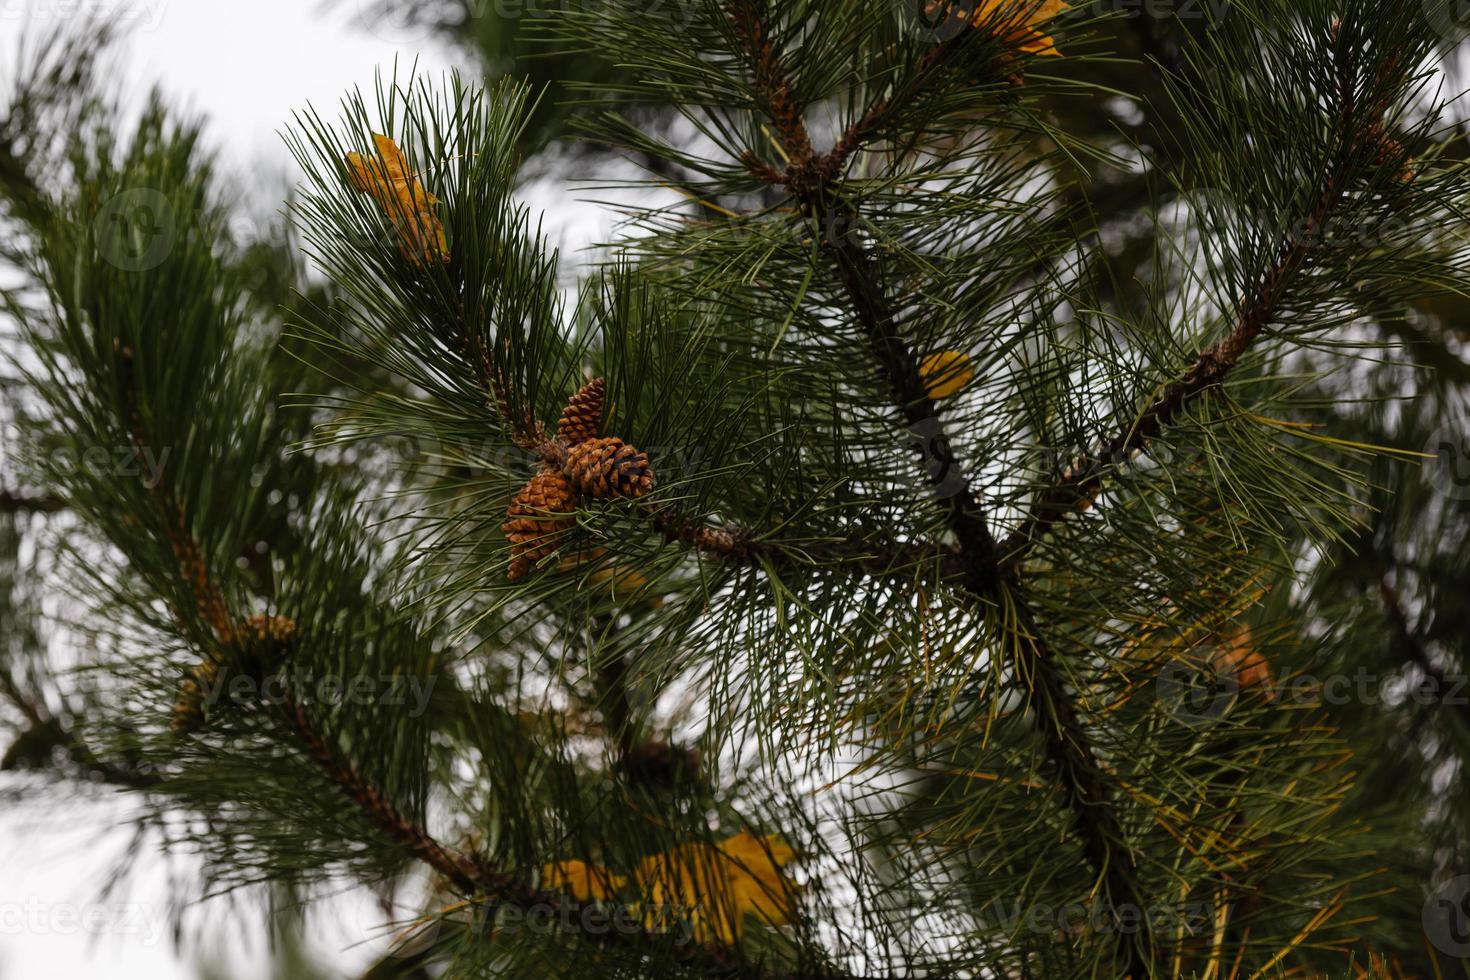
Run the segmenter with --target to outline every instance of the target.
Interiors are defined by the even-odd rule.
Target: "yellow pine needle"
[[[1404,458],[1437,459],[1436,454],[1331,437],[1307,430],[1318,427],[1315,423],[1297,422],[1276,419],[1245,411],[1245,417],[1262,424],[1279,429],[1308,440],[1324,444],[1339,446],[1365,452],[1380,453]]]
[[[738,213],[700,197],[687,189],[668,182],[660,182],[660,185],[673,190],[686,198],[702,206],[723,216],[736,219],[742,217]]]
[[[1251,976],[1251,980],[1264,976],[1339,911],[1343,906],[1342,897],[1348,890],[1344,888],[1335,895],[1329,904],[1319,910],[1285,947],[1277,951],[1270,960]]]
[[[789,166],[792,161],[781,144],[780,140],[772,133],[767,125],[761,124],[761,130],[776,151],[782,158],[785,163]]]

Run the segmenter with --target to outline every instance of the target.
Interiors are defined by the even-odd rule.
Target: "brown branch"
[[[491,872],[479,858],[453,852],[441,844],[416,823],[402,815],[373,784],[366,780],[314,726],[301,703],[289,694],[281,700],[281,715],[307,753],[369,820],[389,839],[435,870],[461,893],[471,895],[481,891],[497,894],[519,893],[517,897],[529,900],[545,897],[528,889],[520,889],[510,877]]]
[[[850,158],[877,136],[889,115],[904,105],[904,100],[913,96],[929,82],[933,74],[946,63],[958,46],[968,40],[967,34],[962,33],[945,40],[927,51],[917,62],[915,73],[908,81],[902,91],[890,97],[880,98],[866,108],[862,114],[847,126],[831,148],[812,164],[823,180],[829,182],[840,178]]]
[[[752,69],[757,91],[765,101],[767,113],[775,127],[777,137],[786,155],[793,164],[803,165],[813,157],[813,146],[791,83],[771,31],[763,0],[734,0],[727,6],[727,15]]]
[[[892,394],[912,434],[922,440],[935,502],[944,513],[947,526],[955,535],[966,572],[966,587],[978,596],[989,593],[997,580],[996,543],[955,452],[934,400],[930,397],[916,357],[899,328],[892,307],[882,287],[880,272],[871,256],[847,235],[825,237],[871,350],[886,375]],[[803,203],[830,228],[851,227],[857,218],[854,211],[819,189],[818,196],[806,198]]]
[[[1012,584],[1000,565],[997,544],[960,464],[921,374],[918,361],[901,332],[874,258],[849,235],[820,235],[837,266],[855,314],[911,431],[926,438],[928,453],[936,464],[929,471],[935,499],[957,541],[956,553],[965,590],[982,605],[1004,595]],[[1137,879],[1137,860],[1122,829],[1109,780],[1103,770],[1055,656],[1042,641],[1031,610],[1022,603],[1017,605],[1015,661],[1045,743],[1045,753],[1055,768],[1072,816],[1072,827],[1092,871],[1100,879],[1114,908],[1148,908]],[[852,227],[858,215],[834,190],[838,167],[806,166],[796,161],[780,179],[811,217],[817,218],[827,230]],[[1140,978],[1151,975],[1155,956],[1148,930],[1119,929],[1117,950],[1126,976]],[[854,135],[839,142],[845,155],[860,137]],[[765,179],[769,176],[747,155],[752,172]]]
[[[1106,476],[1145,453],[1151,444],[1195,398],[1223,384],[1275,316],[1298,275],[1320,243],[1318,238],[1347,189],[1362,135],[1357,131],[1352,80],[1345,68],[1341,68],[1335,125],[1336,141],[1324,186],[1302,229],[1293,229],[1280,245],[1276,257],[1261,278],[1254,294],[1241,302],[1234,325],[1225,337],[1199,354],[1183,376],[1168,384],[1126,427],[1110,438],[1099,450],[1076,458],[1065,468],[1057,482],[1045,490],[1018,527],[1003,541],[999,552],[1008,568],[1019,564],[1039,537],[1073,511],[1088,509],[1094,501]]]
[[[1015,662],[1017,670],[1030,691],[1030,707],[1035,711],[1044,737],[1046,756],[1055,768],[1089,867],[1103,881],[1109,913],[1115,915],[1125,910],[1150,908],[1151,903],[1141,890],[1137,874],[1138,861],[1119,821],[1112,783],[1098,759],[1087,730],[1057,660],[1041,638],[1030,610],[1020,605]],[[1131,929],[1120,921],[1118,931],[1118,954],[1122,961],[1120,975],[1139,980],[1153,975],[1156,953],[1152,929]]]
[[[873,258],[849,236],[834,232],[856,225],[857,213],[829,191],[845,158],[832,153],[850,153],[860,135],[852,128],[829,153],[814,158],[811,139],[800,113],[790,103],[791,84],[784,74],[782,57],[773,44],[761,0],[733,0],[727,9],[753,73],[755,86],[767,104],[791,164],[780,174],[747,152],[745,164],[761,180],[785,186],[827,233],[818,237],[831,251],[855,312],[875,356],[882,367],[901,413],[932,459],[930,478],[938,502],[966,560],[966,582],[977,595],[987,592],[996,580],[996,543],[955,456],[952,445],[919,368],[919,362],[902,335]]]
[[[742,564],[770,563],[788,567],[810,567],[822,564],[860,567],[874,576],[911,575],[914,568],[932,564],[943,574],[958,575],[964,572],[958,556],[951,551],[941,551],[935,544],[892,542],[878,544],[855,538],[827,538],[798,541],[786,541],[759,537],[752,528],[731,524],[712,525],[700,520],[681,515],[666,505],[654,505],[646,508],[652,527],[669,542],[682,544],[700,553],[725,561]]]
[[[443,845],[416,822],[404,816],[314,725],[303,706],[289,695],[281,700],[281,714],[308,754],[351,802],[390,840],[439,873],[451,885],[465,896],[484,895],[493,902],[507,902],[526,910],[543,908],[555,914],[564,908],[581,914],[584,906],[560,893],[538,890],[515,877],[489,866],[480,855],[459,853]],[[794,973],[774,972],[744,962],[732,949],[703,943],[690,943],[673,947],[672,953],[683,962],[701,968],[707,976],[751,977],[755,980],[857,980],[843,973],[820,971]],[[588,933],[597,941],[620,940],[667,945],[667,938],[640,926],[636,932],[624,932],[611,928]],[[600,911],[610,927],[612,914]]]

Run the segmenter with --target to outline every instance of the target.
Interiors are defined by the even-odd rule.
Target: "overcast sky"
[[[207,132],[232,180],[259,214],[272,214],[295,173],[277,132],[293,111],[311,101],[328,117],[347,88],[371,89],[376,68],[418,62],[420,70],[439,72],[456,64],[456,54],[432,40],[365,22],[356,0],[340,0],[333,7],[305,0],[0,0],[0,92],[8,88],[19,42],[79,21],[86,12],[118,15],[129,27],[116,82],[125,98],[134,102],[156,81],[172,103],[207,117]],[[96,978],[171,980],[197,977],[196,969],[176,957],[168,927],[166,867],[145,857],[134,887],[125,893],[102,896],[103,873],[134,845],[123,824],[129,812],[125,803],[59,807],[46,795],[37,795],[20,807],[0,805],[0,980],[92,980]],[[320,931],[320,941],[329,964],[341,971],[365,960],[370,951],[353,945],[378,924],[369,902],[349,898],[342,929]],[[608,226],[592,208],[559,207],[557,221],[574,245],[600,237]],[[228,947],[234,978],[265,977],[262,950]],[[15,779],[3,779],[0,789],[16,790]]]

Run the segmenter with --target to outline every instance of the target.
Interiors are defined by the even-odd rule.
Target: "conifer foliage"
[[[564,263],[517,190],[533,93],[515,80],[391,78],[335,115],[303,110],[286,138],[306,178],[290,209],[298,240],[278,252],[234,242],[198,132],[155,105],[132,130],[85,81],[49,85],[44,55],[8,113],[51,135],[9,142],[1,178],[18,284],[6,294],[27,349],[26,453],[33,472],[77,517],[73,546],[98,685],[68,750],[140,797],[171,846],[201,858],[200,895],[272,885],[311,899],[350,879],[402,898],[384,974],[426,965],[448,976],[667,977],[1227,977],[1429,971],[1446,952],[1418,912],[1431,887],[1397,817],[1357,804],[1355,742],[1290,684],[1341,654],[1297,592],[1367,520],[1368,475],[1386,451],[1314,424],[1374,350],[1364,322],[1409,323],[1426,297],[1462,294],[1465,254],[1443,244],[1468,186],[1436,60],[1444,36],[1418,0],[1242,0],[1217,9],[1161,72],[1161,128],[1147,145],[1068,132],[1049,105],[1110,94],[1087,73],[1112,59],[1106,11],[1044,0],[903,6],[875,0],[610,0],[529,18],[539,44],[617,68],[579,98],[577,137],[657,164],[680,201],[638,209],[594,262]],[[1082,162],[1121,174],[1147,167],[1153,201],[1188,199],[1182,214],[1152,213],[1157,238],[1138,303],[1124,304]],[[126,473],[67,465],[92,447],[121,447]]]

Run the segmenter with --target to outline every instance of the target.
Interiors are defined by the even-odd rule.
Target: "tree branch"
[[[837,266],[854,311],[875,357],[884,370],[899,409],[912,430],[922,425],[933,433],[928,438],[928,447],[939,466],[930,473],[936,501],[957,541],[964,588],[983,609],[990,601],[1009,598],[1012,578],[1000,567],[997,544],[952,449],[933,399],[929,397],[917,360],[900,331],[876,263],[861,245],[845,235],[819,235]],[[1104,886],[1113,909],[1149,907],[1137,880],[1137,863],[1117,816],[1111,785],[1100,764],[1059,664],[1036,630],[1033,612],[1017,602],[1014,660],[1073,818],[1073,828],[1087,861]],[[850,129],[834,150],[841,157],[819,158],[812,165],[796,159],[785,174],[776,174],[747,154],[747,165],[759,178],[786,186],[808,214],[820,220],[825,229],[851,227],[857,215],[831,185],[840,184],[839,167],[822,164],[823,159],[841,160],[860,142],[861,133]],[[1118,929],[1118,950],[1127,977],[1143,978],[1153,973],[1154,948],[1147,930]],[[747,48],[747,56],[756,64],[756,85],[772,84],[762,62],[774,60],[765,49]],[[758,0],[731,0],[746,11],[745,20],[758,16]],[[750,31],[751,39],[767,36],[765,31]],[[859,123],[876,117],[866,112]],[[791,87],[777,78],[784,91]]]
[[[1319,243],[1316,239],[1346,191],[1352,172],[1352,161],[1360,148],[1351,78],[1345,78],[1337,92],[1336,143],[1322,191],[1307,218],[1305,228],[1289,233],[1252,295],[1241,302],[1232,330],[1222,339],[1202,352],[1181,377],[1167,385],[1164,390],[1122,429],[1095,452],[1074,458],[1051,487],[1045,490],[1018,527],[1000,546],[1002,561],[1010,568],[1020,563],[1037,540],[1071,512],[1091,506],[1107,475],[1141,455],[1193,399],[1224,383],[1279,310],[1293,282]]]

